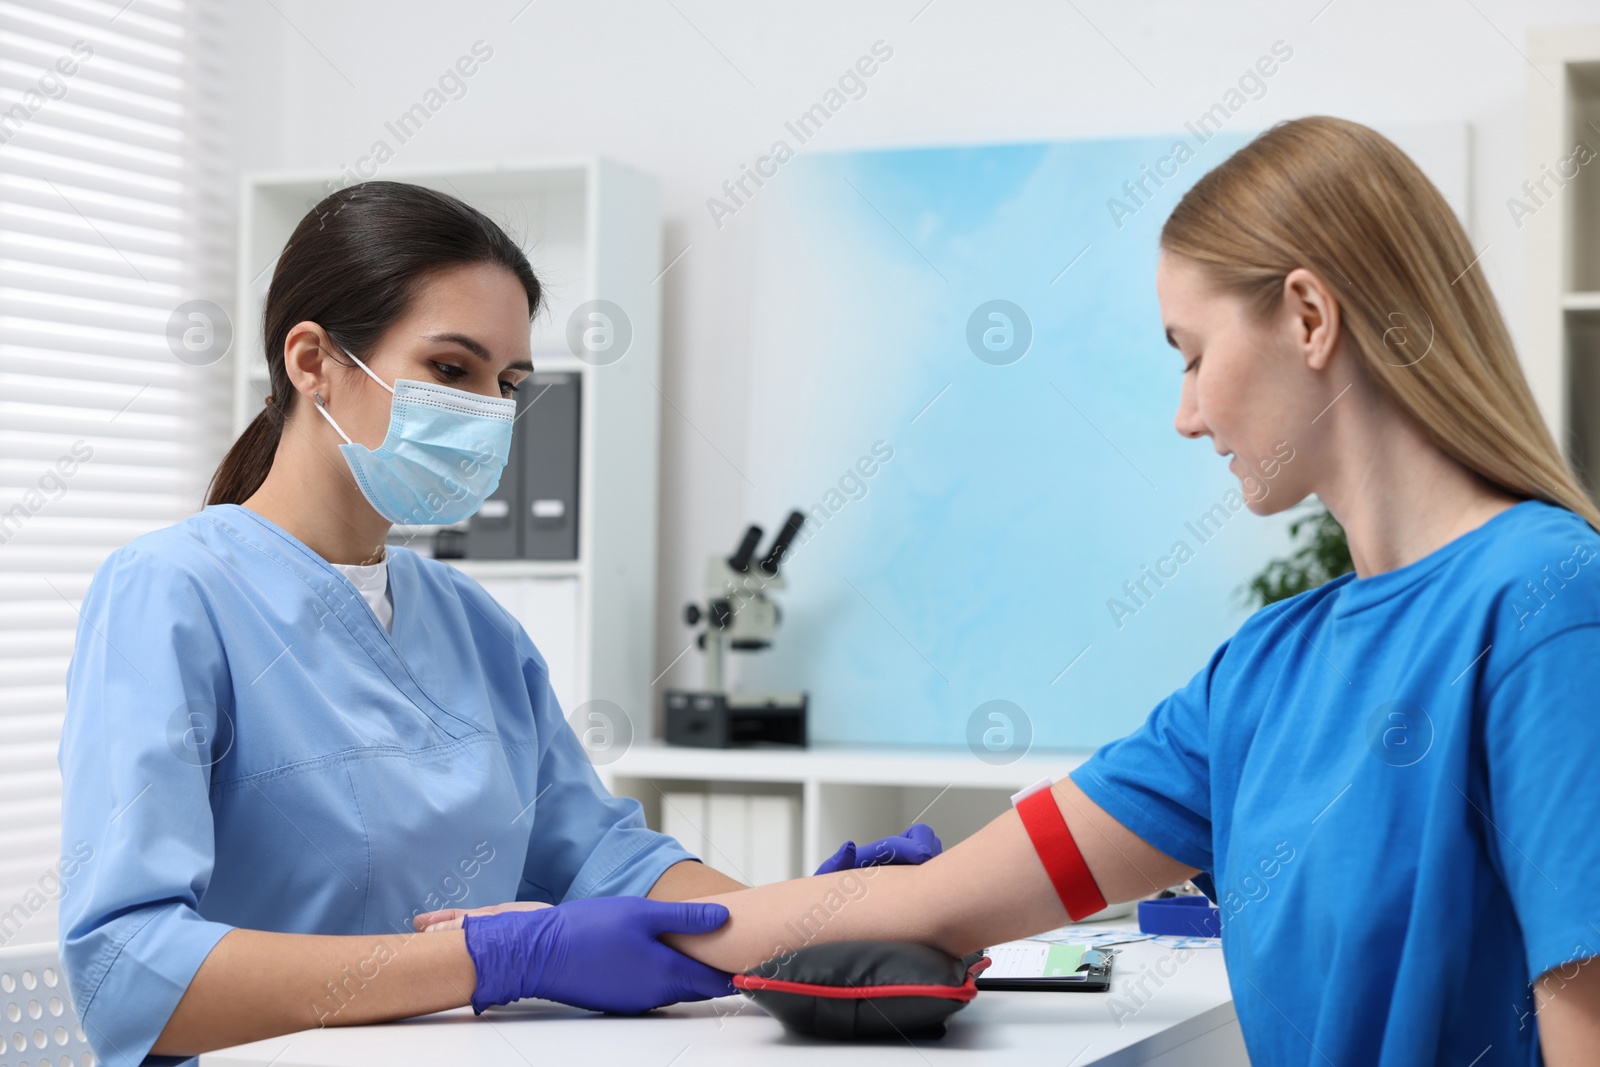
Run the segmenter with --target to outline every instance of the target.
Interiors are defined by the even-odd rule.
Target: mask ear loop
[[[319,393],[314,392],[315,407],[348,445],[354,443],[342,429],[326,409],[325,402]]]
[[[344,354],[358,365],[367,375],[392,394],[396,393],[394,388],[385,382],[361,360],[356,357],[341,346],[336,346]]]
[[[336,431],[347,444],[355,444],[342,429],[326,409],[325,402],[318,392],[314,392],[315,407]],[[393,395],[395,389],[386,383],[362,361],[341,346],[335,345],[340,351],[353,361],[370,377]]]

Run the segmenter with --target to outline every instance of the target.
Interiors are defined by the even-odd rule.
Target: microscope
[[[724,680],[725,655],[730,651],[757,651],[769,647],[782,616],[767,592],[786,588],[779,566],[806,518],[801,511],[792,511],[763,558],[756,558],[763,531],[759,525],[750,524],[733,556],[712,555],[706,569],[707,601],[688,605],[683,616],[688,626],[700,629],[696,644],[705,652],[705,686],[701,691],[669,690],[664,695],[665,740],[668,744],[716,748],[762,745],[806,746],[807,693],[729,693]]]

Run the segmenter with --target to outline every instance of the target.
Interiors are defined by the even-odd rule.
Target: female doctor
[[[61,903],[61,959],[92,1047],[108,1065],[166,1061],[308,1027],[400,1018],[471,1003],[476,1009],[530,995],[623,1013],[729,992],[727,976],[668,949],[656,935],[714,930],[727,910],[684,899],[741,887],[645,826],[637,801],[608,796],[559,710],[542,657],[521,627],[461,571],[384,543],[392,523],[450,523],[471,515],[495,487],[508,454],[518,384],[531,372],[529,322],[540,306],[541,287],[520,249],[494,222],[454,198],[416,186],[374,181],[331,194],[299,223],[278,261],[265,305],[264,337],[273,394],[217,470],[204,511],[116,550],[95,575],[82,608],[61,745],[64,842],[89,846],[93,857]],[[416,935],[412,918],[452,902],[558,904],[445,934]],[[925,826],[858,850],[848,844],[822,868],[926,860],[939,846]]]
[[[813,939],[889,938],[933,943],[954,954],[1047,930],[1109,902],[1132,900],[1193,876],[1218,904],[1231,991],[1251,1061],[1257,1065],[1592,1064],[1600,1044],[1600,795],[1593,772],[1600,759],[1600,519],[1541,419],[1474,250],[1451,209],[1409,158],[1368,127],[1314,116],[1274,126],[1196,182],[1164,224],[1156,284],[1166,337],[1182,357],[1177,432],[1211,440],[1259,514],[1279,512],[1315,492],[1346,530],[1356,572],[1257,612],[1140,727],[927,865],[791,882],[720,896],[732,919],[713,934],[667,938],[701,960],[734,971],[799,948],[797,921],[830,892],[847,901]],[[1295,450],[1262,495],[1260,481],[1284,441]]]

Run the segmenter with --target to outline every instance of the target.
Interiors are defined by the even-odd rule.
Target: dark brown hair
[[[442,269],[479,264],[496,264],[515,275],[527,294],[530,321],[541,305],[541,285],[519,245],[494,221],[457,198],[417,185],[388,181],[368,181],[329,194],[300,221],[278,259],[263,310],[263,340],[271,392],[264,407],[235,442],[212,477],[205,503],[241,503],[259,488],[271,468],[285,421],[293,412],[298,395],[287,376],[283,351],[290,328],[302,321],[316,322],[350,352],[362,357],[406,311],[423,281]]]

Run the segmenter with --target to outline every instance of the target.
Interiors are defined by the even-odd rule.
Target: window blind
[[[229,189],[219,121],[223,28],[218,0],[0,0],[0,945],[54,941],[60,892],[60,779],[56,758],[79,605],[95,569],[116,546],[195,511],[226,424],[226,363],[180,358],[167,338],[174,309],[197,298],[228,306]]]

